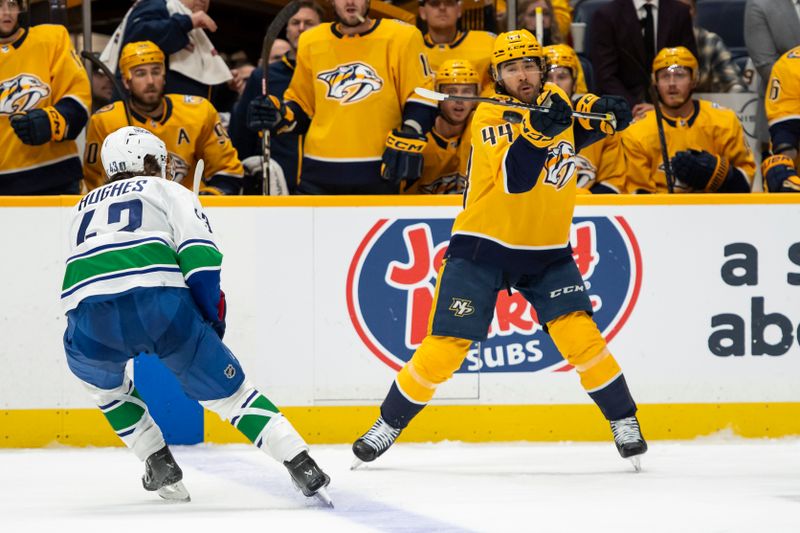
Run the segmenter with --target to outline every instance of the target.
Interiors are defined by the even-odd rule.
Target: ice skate
[[[610,422],[611,428],[618,451],[622,457],[630,460],[633,465],[636,472],[641,472],[641,467],[640,458],[647,450],[647,444],[641,433],[638,420],[636,416],[632,416]]]
[[[384,421],[380,416],[368,432],[354,442],[352,449],[356,457],[351,467],[351,471],[355,469],[365,462],[371,462],[381,455],[393,444],[402,431],[393,427]]]
[[[145,473],[142,478],[143,487],[149,491],[157,491],[160,497],[168,501],[183,502],[190,502],[190,496],[182,482],[182,471],[175,461],[168,447],[165,446],[148,457],[145,462]]]
[[[303,451],[290,461],[285,461],[284,464],[288,470],[296,487],[307,497],[315,497],[329,507],[334,507],[329,495],[325,487],[330,483],[330,479],[328,475],[324,473],[306,451]]]

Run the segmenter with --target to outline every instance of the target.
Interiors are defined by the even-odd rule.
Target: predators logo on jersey
[[[548,150],[547,159],[545,163],[546,175],[544,182],[554,186],[559,190],[563,188],[576,173],[577,166],[574,160],[575,152],[573,144],[564,140]]]
[[[372,67],[361,62],[352,62],[318,74],[316,78],[328,84],[327,98],[337,100],[342,104],[357,102],[366,98],[372,93],[380,91],[383,86],[384,82]]]
[[[9,114],[23,112],[35,108],[40,101],[47,98],[51,93],[50,88],[37,77],[35,75],[22,73],[12,79],[3,81],[0,85],[0,114]]]
[[[573,160],[576,164],[577,184],[578,188],[592,188],[590,187],[596,183],[597,167],[589,159],[579,153]]]
[[[170,176],[172,180],[181,183],[189,176],[190,166],[186,161],[174,152],[168,151]]]

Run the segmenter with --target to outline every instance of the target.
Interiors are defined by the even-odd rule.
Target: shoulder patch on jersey
[[[116,102],[113,103],[109,104],[108,104],[97,110],[94,114],[98,114],[107,112],[112,110],[115,108]]]
[[[339,65],[328,71],[324,71],[317,75],[317,79],[327,84],[328,89],[326,97],[330,99],[337,100],[342,104],[347,104],[357,102],[366,98],[371,94],[382,89],[384,82],[379,76],[373,67],[365,63],[359,62],[351,62],[343,65]]]
[[[24,112],[29,110],[35,108],[40,101],[48,97],[51,93],[50,87],[33,74],[22,73],[12,78],[0,82],[0,115]]]
[[[792,59],[796,59],[800,58],[800,47],[798,47],[788,52],[787,57],[787,58]]]
[[[183,95],[183,102],[187,104],[191,104],[196,105],[202,103],[205,99],[201,97],[192,95]]]

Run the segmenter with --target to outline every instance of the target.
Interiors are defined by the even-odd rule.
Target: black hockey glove
[[[537,132],[543,137],[550,138],[554,137],[572,125],[572,109],[568,102],[563,99],[559,94],[548,92],[540,96],[537,103],[548,107],[549,111],[545,113],[532,110],[529,113],[529,117],[528,122],[531,128]]]
[[[278,127],[282,122],[287,121],[288,115],[293,114],[289,108],[280,100],[274,96],[270,95],[266,98],[255,98],[249,103],[247,113],[247,126],[251,131],[258,132],[265,130],[272,130]]]
[[[582,112],[601,113],[613,113],[617,127],[614,127],[610,121],[591,120],[580,118],[579,122],[584,129],[591,130],[598,130],[606,134],[610,135],[617,131],[621,131],[628,127],[633,118],[630,106],[626,100],[622,97],[605,95],[601,97],[591,94],[586,94],[578,100],[576,107],[576,111]]]
[[[763,161],[761,167],[762,175],[764,178],[764,188],[770,192],[792,192],[796,193],[800,192],[800,178],[795,167],[794,161],[786,155],[772,155]]]
[[[414,181],[421,177],[423,166],[423,157],[422,153],[427,143],[426,137],[415,132],[411,132],[395,129],[388,135],[384,152],[382,157],[381,176],[384,180],[398,185],[402,180]]]
[[[66,131],[66,120],[54,107],[50,106],[43,109],[34,109],[22,114],[15,114],[10,117],[11,125],[17,135],[24,144],[31,145],[41,145],[54,140],[59,141],[63,139]]]
[[[676,153],[671,160],[671,165],[676,179],[687,185],[695,191],[716,192],[723,184],[728,176],[730,168],[729,163],[726,158],[713,155],[709,152],[690,149]]]

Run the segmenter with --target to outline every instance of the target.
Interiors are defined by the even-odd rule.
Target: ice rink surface
[[[348,446],[314,446],[311,453],[332,478],[329,491],[336,509],[328,509],[293,490],[287,471],[258,450],[244,445],[173,447],[193,501],[184,504],[168,503],[141,489],[142,464],[125,449],[54,448],[31,450],[0,450],[0,532],[189,532],[238,533],[244,531],[277,532],[385,531],[508,532],[732,532],[753,533],[800,532],[800,439],[752,440],[718,437],[688,442],[651,442],[640,474],[635,474],[629,462],[619,458],[612,443],[398,444],[375,463],[356,471],[348,470],[352,457]]]

